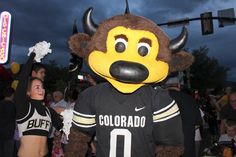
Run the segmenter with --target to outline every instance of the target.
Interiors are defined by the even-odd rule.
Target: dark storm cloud
[[[189,0],[183,0],[179,1],[167,0],[158,1],[154,0],[151,0],[147,1],[141,1],[139,4],[138,2],[137,11],[135,7],[133,11],[138,13],[138,14],[143,16],[148,17],[157,23],[166,22],[169,20],[173,20],[179,17],[179,16],[182,17],[184,13],[185,14],[190,13],[194,10],[201,5],[208,2],[207,0],[195,0],[190,2]]]
[[[62,9],[58,8],[56,4],[52,2],[46,5],[40,1],[36,1],[33,3],[29,3],[29,1],[17,1],[13,3],[15,4],[7,4],[9,10],[12,14],[13,20],[13,27],[14,43],[18,45],[25,45],[25,43],[33,43],[36,41],[44,39],[45,39],[46,36],[48,40],[53,39],[57,36],[61,35],[57,29],[59,29],[59,28],[55,26],[59,23],[58,18],[59,17],[63,15]],[[63,22],[62,25],[64,24]]]
[[[20,54],[24,53],[27,54],[29,47],[34,46],[37,42],[45,40],[51,42],[52,48],[55,48],[57,52],[61,51],[66,50],[65,35],[69,36],[69,30],[64,29],[68,27],[65,23],[69,23],[66,18],[65,21],[60,22],[61,19],[57,17],[63,17],[65,11],[60,7],[54,1],[50,1],[47,5],[41,1],[35,1],[33,4],[28,1],[16,1],[13,3],[4,2],[5,6],[5,10],[11,12],[13,20],[12,27],[12,33],[13,37],[12,42],[18,49],[13,48],[15,55],[16,53]],[[28,50],[25,52],[18,52],[23,49]],[[57,27],[59,23],[62,27]],[[18,47],[22,47],[21,49]]]

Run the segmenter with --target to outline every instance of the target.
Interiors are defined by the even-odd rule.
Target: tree
[[[227,76],[227,72],[229,69],[230,68],[219,65],[218,61],[213,56],[212,58],[208,57],[208,53],[209,49],[208,48],[204,46],[205,47],[200,47],[199,49],[193,50],[192,54],[194,55],[195,59],[195,60],[192,66],[191,65],[190,73],[192,74],[191,81],[191,87],[195,89],[197,89],[202,93],[204,93],[208,87],[209,88],[222,89]]]
[[[68,80],[68,67],[59,67],[55,60],[50,60],[49,63],[45,64],[46,70],[45,85],[45,89],[48,91],[52,91],[59,90],[63,92],[67,84]]]

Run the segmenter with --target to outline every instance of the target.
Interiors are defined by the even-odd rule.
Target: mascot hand
[[[72,126],[70,130],[69,139],[68,144],[66,144],[65,149],[65,157],[85,157],[86,153],[88,149],[88,143],[91,139],[91,137],[77,130]]]
[[[36,62],[41,62],[41,59],[46,55],[49,53],[53,52],[52,51],[50,48],[50,45],[52,44],[45,42],[47,41],[43,41],[38,43],[34,46],[29,48],[29,51],[28,56],[30,56],[30,55],[33,51],[36,55],[35,58],[34,58]]]
[[[70,133],[70,129],[72,125],[73,111],[72,109],[66,109],[60,113],[63,117],[63,127],[62,129],[66,136],[66,139],[69,140],[69,137],[68,137]]]
[[[182,146],[166,146],[158,145],[160,146],[156,146],[156,153],[155,157],[181,157],[179,156],[183,155],[184,147]]]

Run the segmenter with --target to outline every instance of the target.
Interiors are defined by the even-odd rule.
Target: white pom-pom
[[[52,51],[50,48],[50,45],[52,44],[45,42],[47,41],[43,41],[38,43],[34,46],[29,48],[29,50],[28,57],[33,51],[36,55],[35,58],[34,58],[36,62],[41,62],[41,59],[46,55],[49,53],[53,52]]]
[[[62,129],[66,136],[67,141],[69,139],[68,137],[70,133],[70,128],[72,125],[73,111],[72,109],[65,109],[64,111],[60,113],[63,117],[63,124],[64,124]]]

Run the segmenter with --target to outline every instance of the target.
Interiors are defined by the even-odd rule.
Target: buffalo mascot
[[[179,109],[175,101],[169,95],[167,90],[162,89],[154,90],[151,85],[155,83],[159,83],[167,77],[169,73],[185,69],[192,63],[193,59],[190,54],[181,50],[185,44],[187,39],[187,30],[184,26],[179,36],[174,39],[169,39],[167,35],[152,21],[143,17],[132,15],[127,5],[125,14],[115,16],[104,21],[97,25],[92,19],[93,7],[86,10],[83,17],[83,26],[85,33],[77,33],[71,36],[69,40],[69,45],[72,53],[86,60],[92,71],[107,81],[88,88],[80,93],[73,112],[73,125],[70,131],[69,139],[69,143],[66,147],[65,157],[85,157],[87,149],[87,144],[93,135],[96,135],[97,140],[96,145],[96,157],[148,157],[169,156],[173,157],[181,155],[183,143],[182,124]]]

